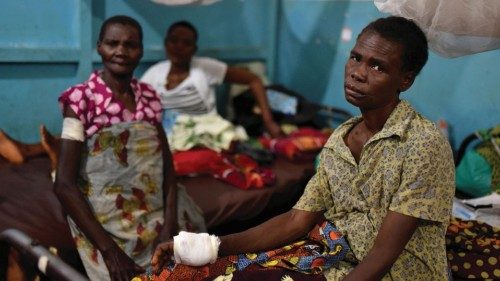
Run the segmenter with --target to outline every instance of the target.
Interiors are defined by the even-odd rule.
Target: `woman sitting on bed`
[[[308,183],[302,196],[291,210],[249,230],[220,237],[211,237],[197,244],[188,241],[202,241],[208,234],[181,234],[172,241],[160,244],[151,262],[158,271],[166,264],[162,276],[174,275],[183,270],[182,274],[202,274],[212,280],[219,275],[234,273],[233,277],[253,264],[258,264],[258,268],[275,266],[288,268],[305,273],[321,273],[328,280],[449,280],[445,242],[445,233],[450,217],[455,183],[453,158],[450,145],[433,123],[422,116],[408,102],[401,99],[401,94],[409,89],[426,62],[428,55],[427,40],[424,33],[413,21],[399,17],[386,17],[372,22],[364,28],[358,36],[345,65],[345,99],[360,110],[361,115],[350,119],[336,129],[321,152],[316,173]],[[288,251],[312,240],[312,245],[292,253]],[[307,241],[294,242],[309,233]],[[176,262],[175,269],[169,263],[172,255]],[[262,278],[253,280],[269,280],[268,270]],[[184,245],[197,245],[192,252]],[[251,280],[249,276],[242,275],[240,280]],[[194,265],[199,267],[183,267],[178,264]]]
[[[180,21],[173,24],[168,28],[164,42],[166,53],[169,59],[158,63],[149,68],[142,77],[141,81],[148,83],[160,94],[164,115],[163,124],[169,136],[169,142],[172,150],[187,150],[192,147],[200,145],[217,150],[228,149],[231,141],[240,139],[246,136],[239,134],[232,124],[217,114],[216,107],[215,87],[224,82],[247,84],[254,96],[261,110],[264,125],[269,134],[274,137],[282,135],[281,129],[273,120],[267,100],[264,86],[258,77],[245,69],[229,67],[226,63],[210,58],[194,56],[197,50],[198,33],[195,27],[187,21]]]

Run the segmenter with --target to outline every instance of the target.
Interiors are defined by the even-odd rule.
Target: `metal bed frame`
[[[7,229],[0,233],[0,240],[3,241],[17,249],[21,255],[27,258],[29,262],[37,266],[38,270],[44,275],[52,280],[61,281],[88,281],[88,279],[59,258],[37,242],[24,233],[16,229]]]

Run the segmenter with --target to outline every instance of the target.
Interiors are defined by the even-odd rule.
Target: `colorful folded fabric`
[[[322,148],[328,139],[330,135],[314,128],[302,127],[285,137],[279,138],[260,137],[259,140],[263,147],[272,151],[291,160],[307,158],[313,158]]]
[[[220,258],[215,263],[200,267],[192,267],[180,264],[176,265],[171,265],[163,270],[159,275],[147,274],[138,277],[133,281],[160,280],[220,280],[249,280],[248,276],[261,276],[268,277],[275,274],[287,274],[305,278],[299,279],[316,280],[325,280],[321,273],[345,258],[350,249],[344,237],[331,223],[324,221],[311,230],[305,239],[277,249],[265,252],[236,255]],[[265,274],[267,269],[270,274]],[[268,280],[270,279],[264,278],[260,280]],[[235,279],[232,277],[239,277]]]

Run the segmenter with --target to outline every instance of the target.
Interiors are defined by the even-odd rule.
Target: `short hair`
[[[411,20],[403,17],[391,16],[384,18],[380,18],[372,22],[365,27],[358,36],[358,40],[362,34],[373,32],[388,40],[401,44],[404,49],[402,58],[403,64],[403,70],[408,71],[412,71],[416,77],[417,76],[427,61],[428,57],[428,44],[425,34],[417,24]]]
[[[134,28],[138,31],[141,43],[142,43],[143,37],[143,33],[142,28],[138,21],[137,21],[131,17],[123,15],[116,15],[105,20],[101,26],[98,39],[100,41],[102,41],[105,32],[108,27],[109,26],[113,24],[120,24],[130,26]]]
[[[184,20],[180,20],[182,21],[173,22],[175,23],[171,24],[167,30],[167,31],[164,38],[164,42],[166,43],[169,35],[175,28],[180,27],[184,27],[190,30],[194,33],[194,38],[196,43],[198,39],[198,32],[196,28],[193,24],[188,21]]]

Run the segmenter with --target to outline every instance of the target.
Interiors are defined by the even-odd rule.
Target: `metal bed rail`
[[[21,255],[25,256],[30,262],[37,266],[38,270],[43,274],[53,280],[60,281],[88,281],[87,278],[60,259],[60,258],[53,254],[44,247],[24,233],[16,229],[7,229],[0,233],[0,240],[4,241],[17,249]]]

